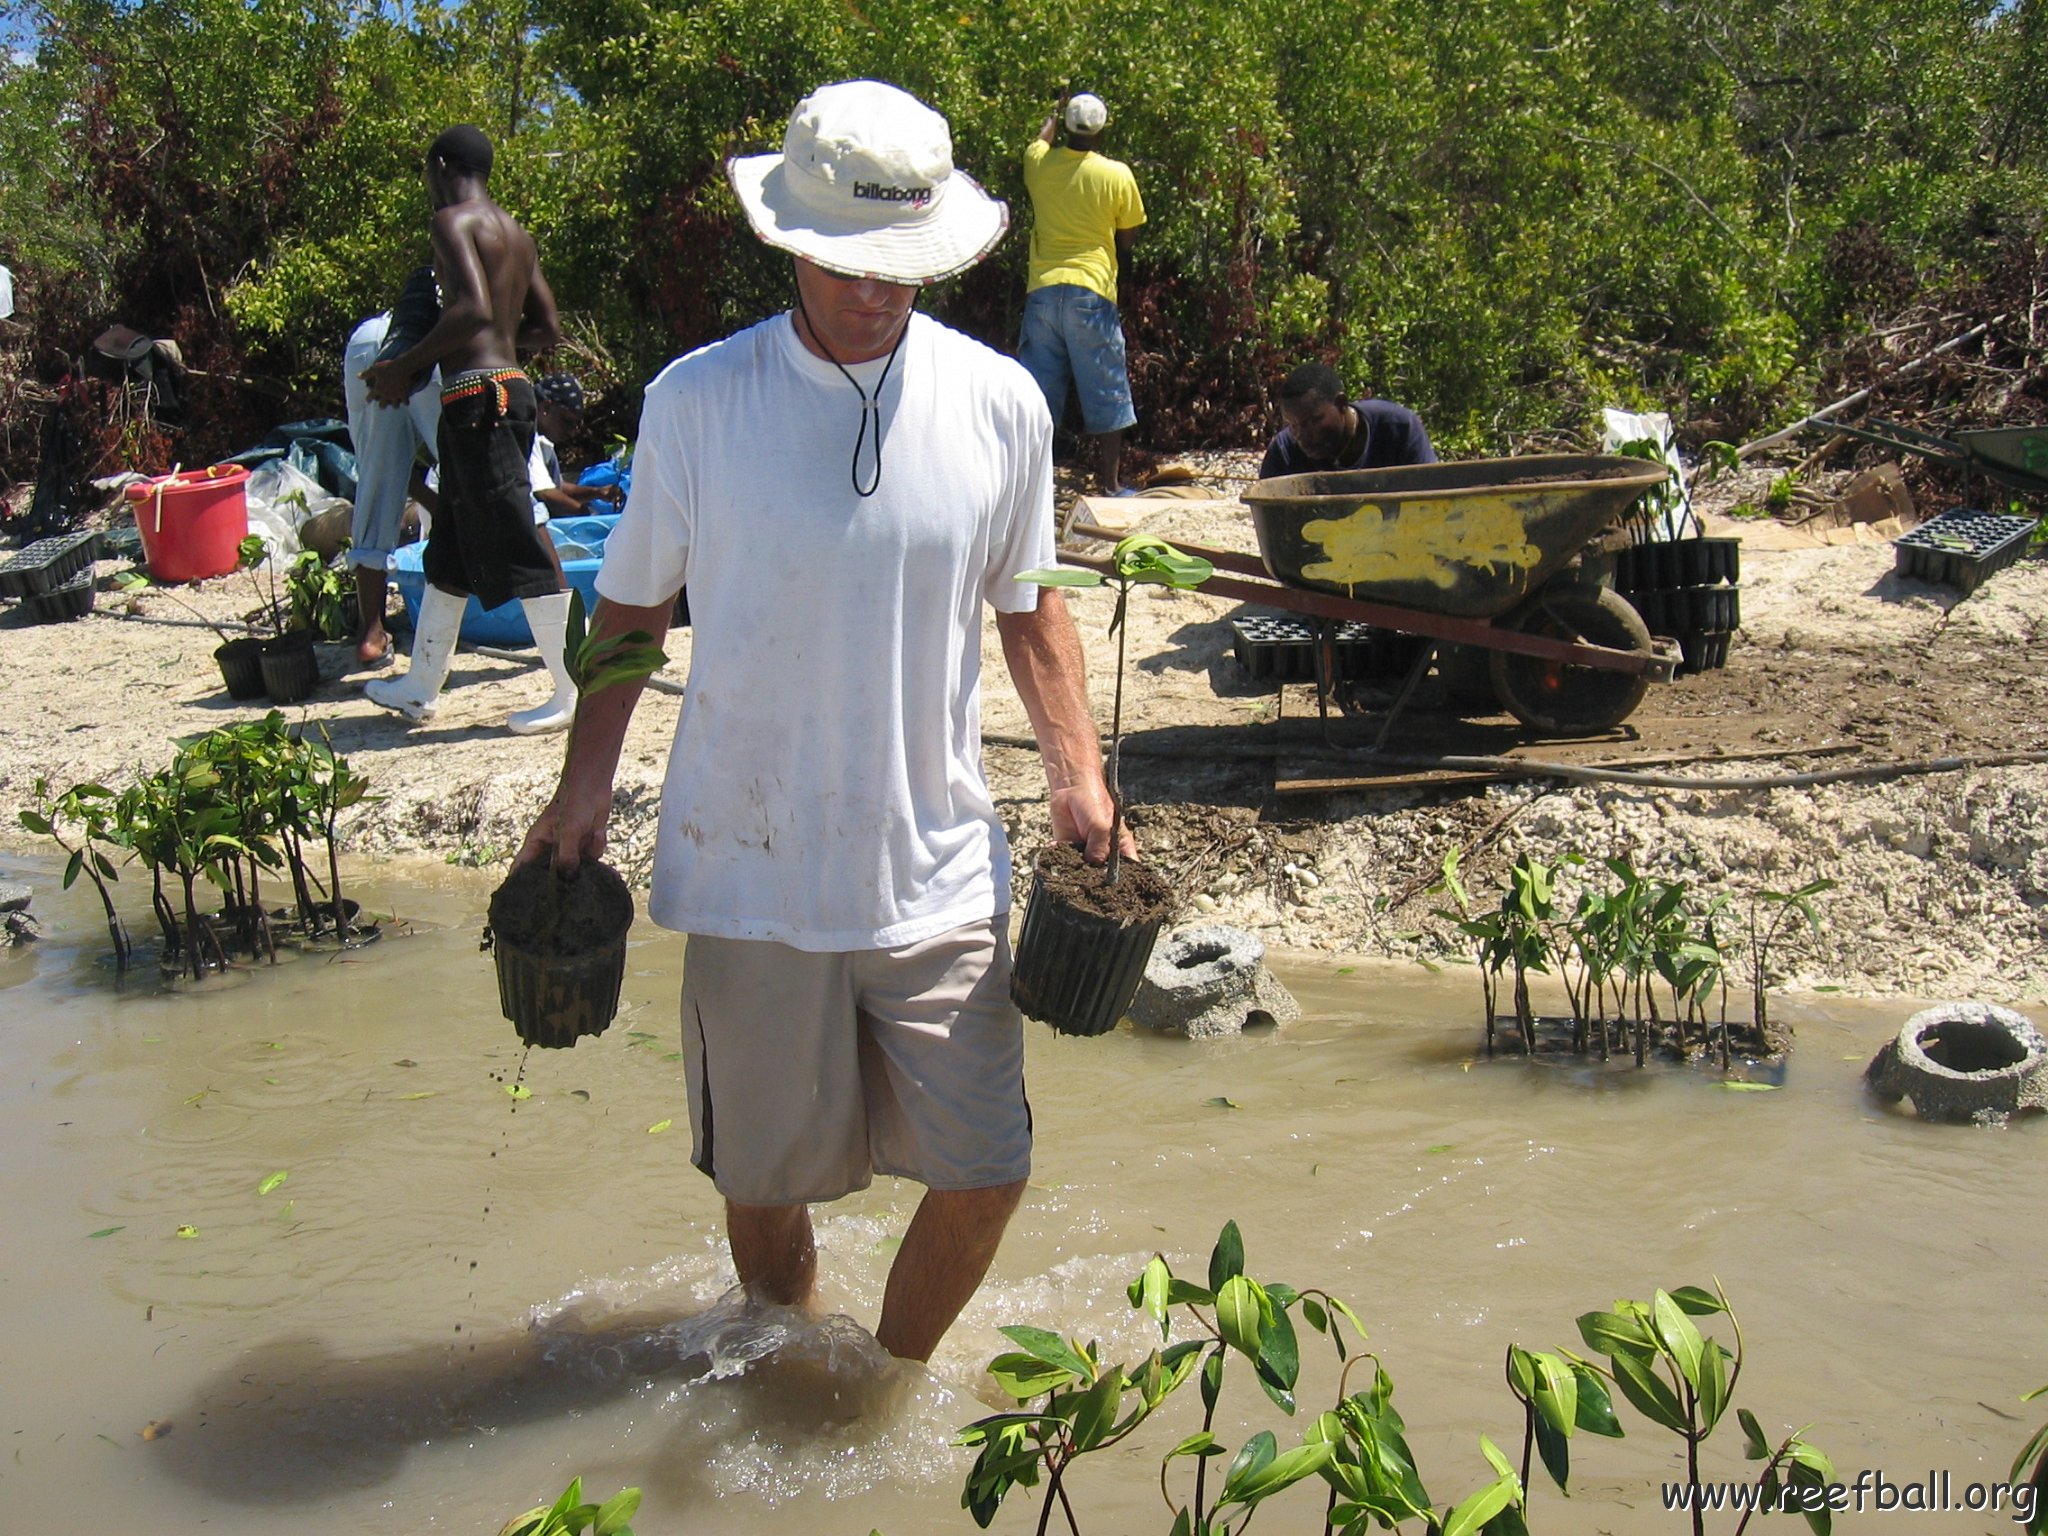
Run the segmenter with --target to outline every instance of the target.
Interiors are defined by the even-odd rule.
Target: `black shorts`
[[[495,607],[512,599],[545,596],[562,590],[543,528],[535,524],[529,463],[535,434],[536,397],[531,383],[521,371],[467,372],[444,384],[438,439],[441,511],[434,519],[422,560],[426,580],[447,591],[474,594],[485,607]]]

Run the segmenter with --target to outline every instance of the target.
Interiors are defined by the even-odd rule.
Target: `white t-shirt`
[[[882,469],[878,491],[862,499],[850,480],[863,407],[852,383],[802,346],[789,316],[779,316],[671,363],[646,389],[631,500],[608,542],[597,590],[613,602],[652,607],[687,583],[692,617],[692,668],[663,791],[650,911],[663,927],[721,937],[771,940],[818,953],[899,947],[1008,910],[1009,852],[980,767],[980,604],[1015,613],[1035,609],[1040,591],[1013,576],[1054,562],[1049,418],[1042,395],[1019,363],[916,313],[881,392]],[[848,369],[871,394],[885,366],[879,359]],[[862,484],[873,477],[873,429],[861,453]]]

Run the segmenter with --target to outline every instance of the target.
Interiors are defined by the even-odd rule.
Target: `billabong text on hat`
[[[933,190],[929,187],[905,187],[882,184],[878,182],[856,180],[852,191],[855,198],[904,203],[921,208],[932,200]]]

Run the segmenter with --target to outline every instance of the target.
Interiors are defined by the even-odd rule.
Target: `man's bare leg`
[[[738,1277],[756,1296],[783,1306],[807,1306],[815,1291],[817,1263],[812,1225],[805,1205],[773,1206],[745,1205],[728,1200],[726,1205],[728,1236]]]
[[[1021,1182],[975,1190],[928,1190],[909,1225],[889,1274],[876,1340],[897,1358],[926,1361],[986,1275],[1008,1221],[1026,1186]]]
[[[1120,474],[1124,431],[1120,430],[1096,435],[1098,458],[1097,478],[1101,494],[1109,496],[1121,495],[1122,485]]]
[[[381,660],[390,649],[390,639],[385,629],[388,577],[384,570],[368,565],[356,565],[354,569],[358,615],[356,659],[363,664]]]

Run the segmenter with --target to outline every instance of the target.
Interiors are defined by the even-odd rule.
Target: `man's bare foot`
[[[393,646],[390,636],[380,624],[374,626],[360,637],[356,649],[356,661],[359,666],[382,666],[392,658]]]

